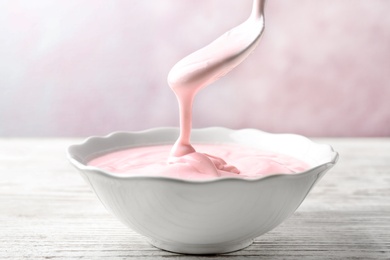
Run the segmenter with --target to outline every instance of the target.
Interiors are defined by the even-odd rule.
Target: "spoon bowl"
[[[178,91],[182,88],[186,89],[191,88],[200,89],[212,83],[225,75],[244,60],[256,47],[264,30],[264,10],[265,0],[254,0],[251,14],[247,20],[219,37],[208,45],[187,56],[174,65],[168,75],[168,83],[174,91]]]

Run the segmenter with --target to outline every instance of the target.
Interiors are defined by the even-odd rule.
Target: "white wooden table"
[[[331,144],[340,154],[339,162],[316,186],[293,216],[274,230],[256,239],[253,245],[243,250],[228,254],[204,257],[179,255],[157,249],[147,243],[144,238],[124,226],[106,211],[78,173],[67,161],[65,151],[68,145],[81,141],[81,139],[0,139],[0,259],[194,259],[207,258],[232,259],[390,259],[390,138],[374,139],[314,139],[318,141]]]

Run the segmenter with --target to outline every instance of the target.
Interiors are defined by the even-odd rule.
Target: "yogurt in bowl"
[[[272,134],[253,129],[234,130],[220,127],[192,129],[191,140],[192,145],[222,147],[231,146],[257,150],[271,154],[277,154],[296,159],[307,167],[298,172],[261,174],[247,177],[243,171],[231,176],[208,176],[200,178],[185,178],[179,175],[159,175],[154,172],[145,173],[134,169],[130,172],[116,172],[90,165],[93,160],[105,155],[133,148],[173,145],[177,139],[180,130],[176,128],[157,128],[139,132],[116,132],[104,137],[90,137],[82,143],[70,146],[68,150],[68,159],[75,166],[106,208],[124,224],[145,237],[152,245],[165,250],[181,253],[198,254],[214,254],[235,251],[249,246],[255,238],[273,229],[294,213],[317,181],[337,162],[338,154],[328,145],[315,143],[305,137],[293,134]]]

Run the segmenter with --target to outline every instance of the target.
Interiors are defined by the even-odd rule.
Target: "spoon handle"
[[[264,8],[266,0],[254,0],[253,3],[252,9],[252,13],[251,16],[257,18],[261,18],[264,14]]]

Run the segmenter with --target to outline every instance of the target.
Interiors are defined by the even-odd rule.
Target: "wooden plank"
[[[203,259],[203,257],[179,255],[157,249],[148,244],[143,237],[124,226],[107,212],[76,171],[66,160],[65,150],[68,145],[80,141],[80,139],[44,139],[0,139],[0,259],[171,259]],[[274,230],[256,239],[255,243],[246,249],[228,254],[206,257],[221,259],[390,259],[390,139],[317,139],[317,141],[332,144],[336,150],[340,152],[340,160],[337,166],[332,170],[318,183],[298,210],[292,217]]]

